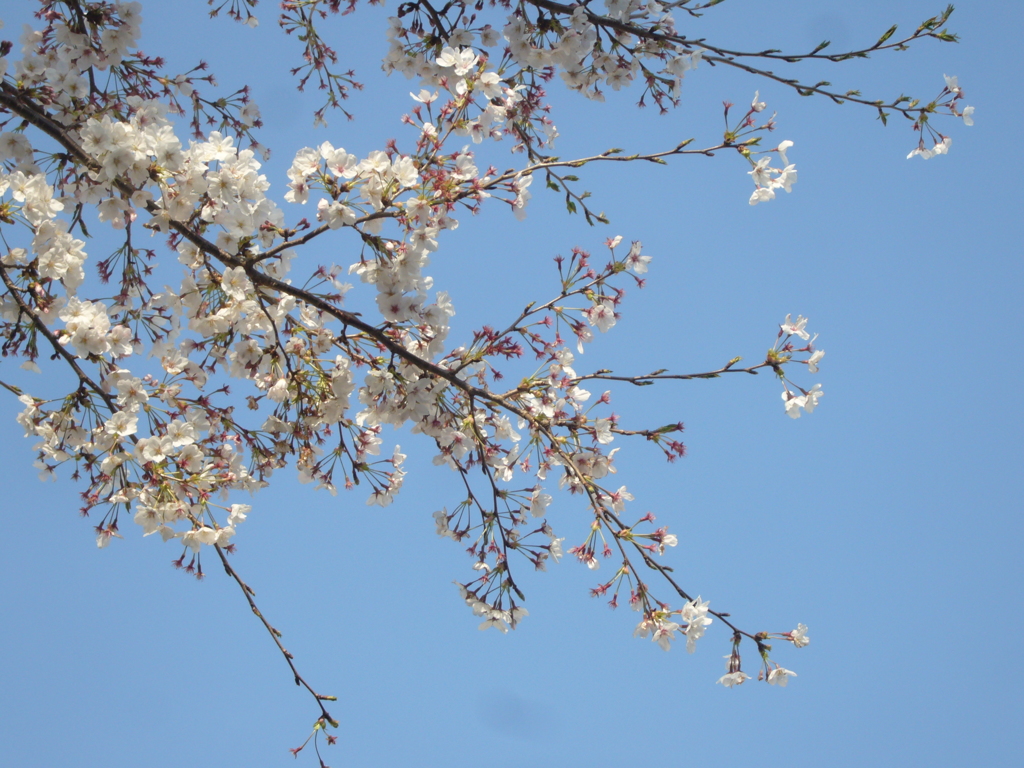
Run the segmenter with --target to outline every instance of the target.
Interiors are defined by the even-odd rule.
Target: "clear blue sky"
[[[611,146],[655,151],[692,136],[702,146],[720,138],[721,100],[748,103],[756,88],[773,111],[801,176],[792,193],[751,209],[748,170],[738,157],[679,158],[666,167],[617,165],[580,172],[611,225],[592,229],[563,211],[558,195],[537,188],[525,223],[498,209],[471,219],[443,243],[429,271],[456,302],[453,342],[473,328],[508,319],[527,302],[556,293],[552,257],[577,245],[597,251],[610,234],[643,241],[652,261],[647,288],[627,294],[620,325],[593,345],[576,368],[639,373],[662,367],[681,373],[711,369],[738,355],[759,360],[786,313],[806,315],[827,354],[818,377],[826,394],[813,415],[786,419],[776,383],[766,375],[612,391],[625,425],[685,421],[689,457],[669,466],[643,444],[623,444],[618,477],[682,542],[669,556],[683,585],[750,630],[785,631],[805,622],[812,642],[805,650],[782,649],[776,659],[799,674],[784,691],[752,681],[733,691],[717,686],[729,633],[713,624],[693,656],[631,637],[637,615],[588,598],[596,576],[570,559],[523,580],[530,615],[513,634],[481,633],[450,582],[468,579],[469,561],[456,544],[436,538],[431,513],[460,499],[455,474],[430,466],[428,450],[406,433],[384,434],[410,455],[410,476],[392,507],[368,508],[361,494],[321,495],[286,479],[256,498],[233,559],[314,686],[338,695],[339,743],[324,754],[331,766],[617,766],[650,762],[776,766],[1019,766],[1022,594],[1022,251],[1017,214],[1022,166],[1015,136],[1024,118],[1017,85],[1024,5],[993,0],[963,0],[950,24],[963,41],[802,72],[883,99],[902,91],[928,100],[955,74],[976,111],[973,129],[950,118],[936,125],[954,141],[945,157],[905,160],[917,141],[899,117],[884,129],[868,110],[799,97],[774,85],[705,65],[685,79],[682,107],[666,116],[633,108],[634,92],[595,105],[553,88],[561,156],[593,154]],[[284,766],[317,715],[231,582],[212,566],[201,584],[170,568],[178,549],[127,527],[124,540],[97,551],[72,483],[40,484],[11,399],[0,401],[0,515],[7,543],[0,571],[0,762],[14,766]],[[362,155],[412,131],[397,121],[417,84],[379,76],[375,62],[385,49],[382,19],[396,8],[366,9],[334,22],[338,51],[368,85],[347,104],[357,120],[311,128],[315,95],[301,96],[284,72],[299,56],[296,42],[279,34],[268,2],[256,31],[204,17],[205,2],[144,3],[144,49],[182,70],[204,57],[227,93],[249,81],[267,124],[261,139],[276,152],[266,170],[281,197],[294,150],[326,140]],[[935,1],[729,0],[686,28],[729,47],[808,50],[827,37],[837,49],[871,42],[893,22],[908,30],[943,7]],[[551,507],[551,522],[569,544],[582,539],[588,519],[578,501],[562,494]],[[355,261],[351,243],[335,239],[306,254],[307,264]],[[36,391],[46,385],[4,359],[0,375]],[[17,40],[22,20],[5,8],[1,38]]]

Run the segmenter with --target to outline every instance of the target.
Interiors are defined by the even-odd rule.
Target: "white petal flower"
[[[664,651],[669,651],[671,647],[671,642],[674,638],[674,632],[680,628],[679,624],[668,621],[659,621],[651,640],[657,643]]]
[[[453,67],[455,75],[462,77],[471,69],[476,66],[479,59],[471,48],[461,48],[457,50],[450,47],[445,47],[442,51],[441,55],[437,57],[436,62],[440,67]]]
[[[614,306],[608,301],[601,301],[582,313],[587,319],[590,324],[598,328],[603,332],[607,332],[616,322]]]
[[[718,680],[717,683],[729,688],[741,684],[746,680],[751,678],[742,671],[737,671],[725,675]]]
[[[787,687],[789,677],[795,677],[798,675],[794,672],[780,667],[777,667],[769,673],[768,680],[769,684],[776,685],[780,687]]]
[[[641,254],[642,244],[640,241],[634,241],[631,246],[630,250],[625,259],[625,264],[636,274],[645,274],[648,270],[648,265],[652,257]]]
[[[438,92],[434,91],[432,92],[426,89],[421,89],[417,95],[410,92],[410,96],[416,101],[425,104],[430,104],[438,98]]]
[[[798,648],[806,647],[810,641],[806,634],[808,629],[806,625],[798,623],[797,628],[788,633],[787,634],[789,640]]]
[[[552,496],[542,492],[542,488],[538,487],[533,491],[531,498],[531,505],[530,509],[532,517],[542,517],[546,512],[546,510],[552,501]]]
[[[783,140],[777,148],[783,166],[789,165],[789,162],[786,153],[788,149],[794,145],[794,142],[790,140]]]
[[[695,650],[696,641],[702,637],[706,627],[712,623],[713,619],[707,616],[709,601],[702,601],[699,595],[695,600],[691,600],[684,605],[682,612],[683,620],[689,622],[685,633],[687,637],[687,651],[692,654]]]
[[[246,504],[231,504],[230,513],[228,519],[228,525],[232,527],[245,520],[248,514],[251,510],[251,506]]]
[[[772,169],[768,166],[772,159],[768,157],[762,157],[755,165],[753,169],[747,175],[751,175],[753,180],[758,187],[763,187],[768,188],[772,186],[771,174]]]
[[[808,319],[799,314],[796,321],[791,321],[791,315],[788,314],[783,324],[780,325],[783,334],[795,335],[805,340],[809,340],[810,334],[805,329]]]
[[[231,297],[239,301],[244,300],[248,292],[253,289],[252,284],[247,276],[243,267],[233,267],[224,270],[221,286],[225,293]]]
[[[806,413],[811,413],[818,404],[818,400],[823,394],[820,384],[815,384],[806,394],[806,400],[803,406]]]
[[[816,373],[819,371],[818,364],[826,352],[823,350],[816,350],[807,361],[809,373]]]

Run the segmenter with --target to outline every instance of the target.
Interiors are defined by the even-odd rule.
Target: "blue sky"
[[[456,545],[436,537],[431,513],[460,499],[455,475],[430,465],[428,447],[402,431],[384,437],[409,453],[410,473],[400,497],[387,509],[365,507],[361,494],[321,495],[286,478],[256,498],[233,560],[315,687],[338,696],[339,744],[324,754],[329,765],[612,766],[648,760],[730,765],[1018,765],[1022,662],[1011,641],[1022,633],[1021,408],[1022,250],[1013,214],[1022,166],[1012,135],[1024,116],[1014,85],[1024,6],[991,0],[964,0],[950,21],[960,45],[927,44],[871,60],[792,71],[884,99],[903,91],[928,100],[955,74],[976,111],[972,129],[951,118],[936,125],[954,138],[947,157],[905,160],[917,140],[900,118],[884,129],[868,110],[804,98],[744,75],[703,66],[685,79],[682,107],[666,116],[633,108],[634,92],[595,105],[553,88],[561,156],[590,155],[613,146],[649,152],[690,137],[707,146],[721,138],[721,100],[746,104],[759,88],[801,174],[792,194],[750,208],[748,169],[738,156],[674,158],[667,166],[611,164],[579,172],[612,225],[592,229],[564,212],[557,195],[536,188],[525,223],[498,209],[467,217],[432,260],[435,286],[450,291],[457,310],[451,341],[557,292],[552,257],[577,245],[596,251],[610,234],[641,240],[653,259],[646,289],[628,292],[619,324],[590,348],[576,369],[693,372],[716,368],[736,355],[758,361],[787,313],[806,315],[826,354],[818,377],[824,397],[817,411],[796,421],[785,418],[777,383],[767,375],[612,389],[614,408],[628,425],[685,421],[688,457],[670,466],[640,443],[624,445],[617,458],[619,478],[681,541],[669,557],[682,584],[753,632],[809,625],[810,647],[781,649],[776,660],[800,674],[784,691],[752,681],[733,691],[717,686],[729,633],[712,624],[694,656],[631,637],[637,615],[588,598],[597,576],[570,559],[523,580],[530,615],[513,634],[481,633],[450,582],[468,579],[470,561]],[[13,398],[0,402],[6,555],[0,559],[0,753],[10,765],[278,765],[304,737],[316,716],[232,583],[214,568],[200,584],[169,567],[178,549],[126,529],[124,539],[99,552],[72,483],[39,484]],[[411,130],[398,122],[416,84],[378,75],[375,62],[385,49],[381,11],[365,8],[331,23],[340,50],[368,86],[347,104],[357,119],[311,128],[315,96],[297,94],[285,71],[299,54],[264,7],[257,31],[203,18],[204,2],[144,7],[143,48],[182,70],[204,57],[227,93],[250,81],[267,126],[260,139],[276,152],[265,170],[281,196],[293,151],[328,140],[362,156],[392,136],[411,142]],[[875,40],[893,22],[907,29],[941,10],[941,3],[729,0],[692,27],[702,36],[733,47],[809,50],[826,37],[838,49]],[[577,500],[561,494],[552,506],[550,521],[569,544],[584,537],[588,519]],[[306,263],[355,261],[353,244],[340,239],[315,246]],[[35,391],[46,385],[4,359],[0,376]],[[3,39],[17,38],[22,19],[4,15]]]

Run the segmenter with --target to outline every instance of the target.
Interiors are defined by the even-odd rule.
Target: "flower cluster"
[[[790,677],[796,677],[797,673],[784,668],[770,660],[771,645],[764,641],[774,637],[790,641],[797,648],[806,647],[810,641],[806,634],[807,626],[801,623],[793,631],[777,634],[759,633],[752,638],[757,645],[763,665],[758,674],[758,679],[780,687],[786,687]],[[738,632],[734,637],[732,653],[725,657],[727,673],[716,682],[728,688],[740,685],[751,677],[741,670],[741,657],[739,651],[741,636]]]
[[[938,97],[914,123],[914,129],[922,134],[917,146],[907,155],[907,159],[918,156],[924,159],[929,159],[937,155],[947,154],[952,144],[952,138],[935,131],[928,120],[928,114],[936,112],[940,108],[946,108],[951,115],[962,118],[965,125],[969,127],[974,125],[973,115],[975,107],[958,104],[964,97],[963,90],[959,85],[957,77],[944,75],[945,86]],[[933,140],[933,145],[930,149],[925,146],[925,136],[926,132]]]
[[[675,632],[682,629],[686,639],[687,651],[692,654],[696,649],[696,641],[702,637],[706,627],[712,624],[713,618],[707,616],[709,603],[698,598],[687,601],[683,607],[677,611],[668,611],[664,609],[648,611],[634,632],[634,636],[645,638],[650,634],[652,641],[657,642],[662,649],[668,651]],[[678,615],[685,625],[668,620],[672,615]]]
[[[808,354],[807,360],[795,361],[806,364],[810,373],[818,373],[818,364],[825,354],[824,350],[814,348],[814,342],[817,338],[817,334],[812,338],[806,329],[807,319],[800,315],[795,321],[787,314],[785,321],[781,324],[775,345],[768,352],[766,360],[783,384],[782,397],[787,415],[794,419],[799,418],[802,412],[812,413],[823,394],[820,384],[816,384],[809,389],[805,389],[793,383],[784,372],[782,365],[791,361],[794,354],[803,353]],[[792,341],[794,337],[806,342],[804,346],[799,347]]]
[[[792,186],[797,180],[797,172],[794,164],[789,163],[786,152],[793,145],[792,141],[787,140],[780,143],[776,150],[781,161],[782,169],[770,168],[771,157],[763,157],[756,162],[749,173],[755,184],[755,190],[748,201],[750,205],[774,199],[776,189],[783,189],[788,193],[792,191]]]
[[[521,606],[517,606],[508,611],[498,609],[491,605],[478,599],[476,594],[468,589],[466,585],[456,583],[461,596],[476,616],[485,618],[478,628],[482,631],[494,627],[504,634],[508,632],[510,627],[514,629],[519,620],[528,615],[528,611]]]
[[[53,479],[66,468],[84,483],[82,513],[93,515],[98,547],[120,538],[123,518],[181,548],[176,566],[202,577],[202,554],[213,551],[228,570],[238,527],[252,510],[231,496],[261,491],[283,469],[329,493],[358,488],[367,505],[387,507],[403,489],[407,469],[401,447],[384,445],[387,424],[427,436],[435,465],[446,468],[466,492],[459,506],[434,513],[437,534],[465,544],[476,576],[459,593],[485,628],[506,632],[525,617],[517,564],[543,570],[566,553],[609,578],[590,591],[616,607],[620,593],[642,617],[634,633],[667,649],[682,635],[690,652],[715,619],[736,633],[724,686],[742,684],[738,647],[741,636],[757,642],[768,683],[784,686],[793,673],[769,661],[769,636],[806,646],[806,626],[781,635],[747,634],[677,585],[660,559],[680,541],[648,511],[636,516],[636,488],[617,481],[616,457],[626,438],[643,438],[671,461],[686,455],[679,420],[647,429],[628,425],[611,409],[618,382],[632,386],[771,368],[782,382],[786,414],[793,418],[814,411],[823,392],[796,386],[787,375],[794,363],[816,374],[822,358],[800,317],[787,316],[763,363],[692,374],[615,375],[604,369],[582,370],[581,357],[602,335],[618,329],[628,289],[645,287],[653,264],[640,242],[611,236],[597,255],[581,247],[556,257],[553,293],[500,324],[480,326],[460,343],[451,343],[454,298],[436,287],[428,268],[459,224],[457,215],[494,205],[523,220],[540,185],[564,192],[567,209],[599,222],[569,170],[611,160],[647,160],[732,149],[749,162],[755,205],[797,181],[788,140],[761,150],[761,135],[776,128],[759,93],[733,123],[716,146],[621,156],[618,150],[564,161],[549,155],[558,135],[544,85],[555,76],[591,100],[634,83],[662,109],[678,100],[683,78],[703,61],[768,74],[748,62],[776,54],[735,52],[679,35],[673,15],[686,4],[611,0],[598,7],[521,4],[512,10],[407,4],[388,22],[385,67],[419,81],[401,121],[412,133],[358,156],[329,141],[295,151],[279,204],[251,134],[261,117],[246,88],[209,101],[199,92],[216,84],[203,63],[180,75],[134,48],[142,30],[139,3],[96,1],[83,16],[76,5],[43,0],[40,30],[25,30],[19,59],[7,62],[13,45],[0,41],[0,221],[11,226],[0,255],[0,343],[5,357],[21,357],[27,370],[41,372],[39,361],[61,362],[73,380],[66,396],[17,394],[23,407],[17,421],[34,439],[40,478]],[[285,3],[281,25],[306,43],[303,83],[315,74],[334,100],[356,81],[331,71],[335,55],[319,36],[307,4]],[[927,122],[940,106],[972,125],[957,78],[950,78],[935,105],[889,104],[938,140],[928,157],[950,146]],[[567,547],[550,522],[557,486],[584,516],[581,536]],[[294,278],[308,244],[340,242],[343,263],[316,266]],[[120,244],[90,272],[85,241],[95,220]],[[161,264],[155,249],[140,247],[140,229],[165,238],[177,258]],[[500,173],[486,156],[501,141],[523,161]],[[911,37],[869,49],[898,47],[921,37],[941,37],[942,19],[928,21]],[[785,81],[786,86],[879,108],[880,103]],[[238,0],[229,13],[252,27],[251,0]],[[666,578],[659,586],[645,582],[652,571]]]

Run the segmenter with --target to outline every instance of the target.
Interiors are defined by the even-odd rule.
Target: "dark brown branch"
[[[316,692],[298,671],[294,663],[294,657],[281,643],[281,633],[271,625],[255,603],[255,591],[245,583],[229,562],[221,546],[214,545],[226,573],[237,582],[253,613],[261,622],[268,632],[284,658],[292,673],[295,684],[306,688],[316,700],[321,710],[323,718],[334,727],[338,727],[339,723],[333,719],[323,704],[324,701],[336,701],[336,697],[323,695]]]

